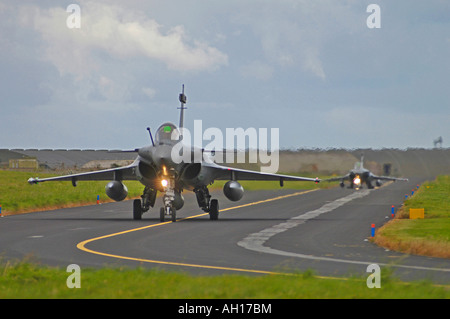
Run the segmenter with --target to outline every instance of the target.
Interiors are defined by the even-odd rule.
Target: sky
[[[150,144],[147,127],[155,131],[163,122],[179,122],[178,96],[184,83],[187,99],[185,125],[192,133],[194,120],[202,120],[203,129],[218,128],[224,132],[228,128],[278,129],[280,149],[315,148],[323,149],[336,148],[432,148],[434,140],[442,135],[444,148],[449,146],[450,137],[450,0],[400,0],[392,1],[370,0],[281,0],[273,1],[241,0],[213,1],[209,0],[127,1],[62,1],[0,0],[0,148],[51,149],[132,149]],[[379,10],[367,10],[370,4],[378,5]],[[75,3],[81,11],[68,8]],[[369,29],[368,22],[380,24]]]

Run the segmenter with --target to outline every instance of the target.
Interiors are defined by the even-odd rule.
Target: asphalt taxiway
[[[28,257],[45,264],[66,267],[70,264],[77,264],[81,267],[140,266],[192,272],[198,274],[242,273],[247,274],[268,274],[312,270],[316,275],[323,276],[344,277],[354,275],[369,275],[366,268],[371,264],[378,264],[381,268],[388,267],[399,277],[405,280],[415,280],[428,279],[439,284],[450,284],[450,259],[408,255],[387,250],[370,242],[372,223],[378,228],[391,218],[391,206],[400,207],[407,192],[425,179],[412,179],[408,182],[396,182],[371,190],[365,189],[355,190],[344,188],[301,190],[280,189],[268,191],[248,191],[240,202],[229,202],[220,191],[212,192],[213,198],[219,199],[220,216],[218,221],[210,221],[209,216],[198,208],[194,193],[185,193],[185,206],[177,212],[177,222],[159,222],[159,203],[139,221],[132,220],[132,202],[128,201],[3,217],[0,221],[0,253],[3,259],[21,259]]]

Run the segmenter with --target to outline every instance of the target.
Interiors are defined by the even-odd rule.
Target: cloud
[[[253,1],[239,2],[239,11],[235,15],[233,21],[236,25],[249,28],[255,37],[259,39],[259,44],[265,59],[274,66],[283,70],[295,68],[302,72],[306,76],[312,76],[322,80],[327,79],[326,56],[331,54],[326,51],[326,45],[337,38],[353,37],[366,29],[364,17],[366,13],[364,7],[359,12],[354,0],[339,1],[327,0],[316,1],[296,0],[282,0],[278,1]],[[361,20],[360,25],[354,23]]]
[[[100,78],[98,82],[99,93],[108,100],[111,101],[126,100],[130,93],[127,88],[128,87],[124,86],[110,78],[105,76],[100,76]]]
[[[155,96],[157,92],[155,89],[148,87],[144,87],[146,88],[142,88],[142,92],[148,97],[151,99],[153,99]]]
[[[326,77],[324,69],[317,49],[315,48],[309,48],[308,51],[307,49],[303,58],[303,68],[308,71],[309,71],[317,77],[323,79],[323,81]]]
[[[64,7],[44,9],[33,6],[25,6],[20,11],[20,20],[34,28],[46,43],[44,57],[55,65],[61,74],[73,74],[81,78],[99,70],[106,55],[110,59],[115,59],[115,62],[136,58],[145,58],[163,63],[169,70],[188,71],[212,71],[228,64],[228,58],[226,54],[204,42],[190,39],[182,25],[171,27],[166,31],[164,26],[160,25],[156,20],[146,17],[137,11],[129,10],[117,5],[110,5],[87,1],[82,1],[80,5],[81,9],[81,28],[68,28],[66,22],[71,13],[66,12]]]
[[[250,63],[241,67],[241,74],[245,77],[252,77],[256,79],[265,81],[270,79],[272,76],[274,71],[272,67],[260,61],[254,61]]]
[[[349,0],[209,1],[160,1],[78,0],[81,10],[81,29],[69,29],[66,24],[69,14],[66,10],[69,2],[22,0],[0,0],[0,7],[0,78],[1,114],[9,142],[12,147],[70,147],[127,147],[134,136],[148,142],[147,126],[155,127],[167,119],[178,120],[177,98],[181,84],[186,84],[188,99],[187,125],[197,117],[214,127],[280,127],[280,145],[339,146],[374,146],[429,145],[432,138],[449,133],[449,63],[450,47],[448,11],[450,4],[441,0],[427,1],[380,1],[383,28],[376,30],[366,28],[368,1]],[[33,137],[32,143],[21,142]]]

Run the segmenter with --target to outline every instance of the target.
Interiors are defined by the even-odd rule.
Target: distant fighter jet
[[[135,199],[133,203],[133,219],[138,220],[142,219],[142,214],[155,205],[156,197],[158,191],[163,194],[163,205],[160,209],[160,221],[164,221],[166,216],[170,216],[172,221],[176,221],[176,211],[182,208],[184,201],[182,194],[184,189],[194,191],[199,206],[204,211],[209,213],[211,220],[218,220],[219,206],[217,198],[212,200],[208,188],[215,180],[228,180],[223,189],[225,196],[232,201],[237,201],[242,198],[244,190],[238,180],[268,180],[279,181],[282,187],[284,181],[306,181],[319,182],[319,179],[267,173],[227,167],[219,165],[211,161],[205,161],[203,157],[201,161],[175,163],[171,155],[173,147],[182,140],[181,131],[172,123],[168,122],[161,125],[156,132],[154,141],[150,130],[148,127],[152,144],[135,150],[138,155],[134,162],[129,166],[41,179],[37,178],[30,178],[27,183],[34,184],[49,181],[71,181],[73,186],[77,186],[77,181],[92,180],[101,180],[110,181],[105,188],[106,194],[115,201],[123,201],[128,194],[127,187],[123,184],[124,180],[138,180],[145,186],[141,199]],[[183,84],[183,90],[179,97],[181,103],[180,120],[179,128],[183,127],[186,98]],[[191,157],[194,158],[194,153],[199,151],[209,156],[206,151],[193,147]]]
[[[369,190],[374,188],[372,182],[375,181],[376,186],[381,186],[383,180],[387,180],[398,181],[396,180],[404,181],[408,181],[408,179],[391,177],[385,176],[379,176],[375,175],[367,169],[363,167],[363,162],[364,158],[361,154],[361,162],[356,162],[353,169],[349,171],[346,175],[338,177],[327,179],[321,181],[341,181],[340,186],[344,188],[344,180],[348,180],[350,183],[349,188],[354,188],[358,189],[362,187],[362,184],[366,183]]]

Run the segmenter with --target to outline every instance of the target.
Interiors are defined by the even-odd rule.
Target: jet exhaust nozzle
[[[224,186],[223,190],[224,194],[229,200],[234,201],[238,201],[242,198],[244,193],[244,189],[240,183],[236,181],[228,181]]]

